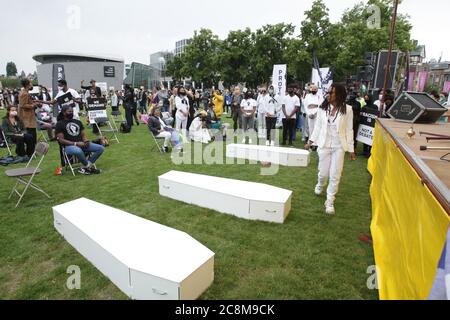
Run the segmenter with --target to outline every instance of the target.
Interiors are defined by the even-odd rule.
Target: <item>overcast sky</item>
[[[254,0],[250,1],[236,0],[221,1],[203,0],[140,1],[136,0],[119,1],[115,0],[41,0],[39,1],[8,1],[8,5],[3,4],[0,13],[0,74],[6,73],[6,62],[12,61],[16,62],[19,74],[23,69],[28,73],[34,71],[36,64],[32,58],[33,54],[59,52],[104,55],[124,58],[127,64],[133,61],[149,64],[149,55],[157,51],[174,49],[175,41],[192,36],[193,32],[201,28],[209,28],[223,39],[229,31],[249,27],[254,30],[266,24],[273,24],[283,22],[299,26],[303,18],[303,12],[311,7],[312,1],[298,0]],[[447,27],[446,23],[450,10],[450,0],[404,0],[400,7],[400,12],[410,14],[413,26],[412,37],[421,43],[426,45],[427,59],[438,58],[443,54],[443,60],[450,60],[450,44],[444,32]],[[325,0],[332,21],[337,21],[346,9],[360,1],[354,0]]]

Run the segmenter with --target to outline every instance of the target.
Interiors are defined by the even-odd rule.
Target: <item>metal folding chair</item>
[[[10,194],[9,200],[15,192],[19,197],[19,199],[15,207],[17,208],[24,196],[29,187],[30,187],[42,193],[47,196],[47,199],[51,197],[41,188],[32,182],[35,176],[41,172],[40,167],[49,149],[49,144],[41,142],[36,145],[35,151],[33,155],[30,159],[25,168],[15,169],[5,171],[6,176],[16,178],[16,183]],[[36,167],[29,166],[36,155],[41,157]],[[21,193],[18,189],[18,186],[24,183],[25,187]]]
[[[110,141],[116,140],[119,144],[120,142],[116,133],[117,131],[118,133],[117,126],[116,129],[111,125],[111,121],[107,118],[95,118],[95,122],[94,124],[98,129],[100,135],[103,136],[105,135],[102,133],[111,133],[111,135],[109,138]],[[106,123],[108,126],[108,128],[101,130],[99,124],[101,123]]]
[[[64,164],[65,171],[69,170],[71,171],[73,176],[76,176],[75,171],[77,169],[81,168],[82,164],[79,160],[75,155],[68,155],[65,150],[64,146],[60,145],[62,155]],[[86,152],[85,151],[85,155],[88,161],[92,153]],[[93,167],[97,169],[96,165],[94,163]]]
[[[7,138],[2,129],[1,127],[0,129],[2,136],[2,138],[4,142],[6,145],[8,152],[9,156],[12,156],[11,148],[10,147],[10,143]]]
[[[154,144],[151,150],[152,152],[155,148],[156,147],[159,151],[161,153],[165,153],[164,151],[164,147],[159,144],[158,141],[159,140],[164,140],[164,138],[160,138],[154,137],[156,136],[152,133],[151,132],[152,139],[153,137]]]

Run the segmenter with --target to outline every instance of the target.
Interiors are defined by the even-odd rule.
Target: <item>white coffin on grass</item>
[[[214,277],[214,253],[197,241],[185,233],[136,216],[128,213],[87,199],[83,198],[53,207],[55,228],[72,246],[115,284],[121,290],[132,299],[153,300],[161,300],[196,299],[212,284]]]
[[[161,195],[190,204],[196,205],[249,220],[258,220],[279,223],[283,223],[291,208],[291,203],[292,191],[264,184],[224,178],[202,175],[175,171],[171,171],[163,175],[159,176],[159,190]]]
[[[251,160],[264,162],[268,162],[285,166],[296,167],[307,167],[310,162],[310,155],[309,151],[300,149],[292,148],[273,147],[257,145],[235,144],[227,144],[226,157],[233,158]]]

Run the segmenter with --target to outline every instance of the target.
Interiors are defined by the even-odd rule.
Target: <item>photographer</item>
[[[75,155],[83,165],[78,172],[86,175],[95,174],[99,174],[100,170],[96,169],[94,165],[97,159],[101,156],[104,151],[104,147],[93,143],[88,140],[82,123],[78,120],[74,119],[74,112],[72,106],[64,106],[61,112],[63,118],[56,125],[56,132],[57,138],[61,146],[64,146],[65,152],[69,155]],[[88,162],[85,155],[86,152],[93,153]]]

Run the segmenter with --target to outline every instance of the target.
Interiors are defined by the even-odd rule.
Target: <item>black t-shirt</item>
[[[82,142],[82,137],[81,133],[84,129],[84,127],[82,123],[78,120],[74,119],[70,120],[66,120],[62,120],[57,122],[55,129],[55,132],[57,136],[60,132],[64,134],[64,139],[69,141],[76,142]]]

